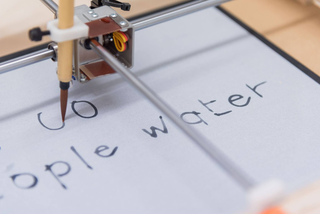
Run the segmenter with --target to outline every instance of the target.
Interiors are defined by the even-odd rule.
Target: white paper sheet
[[[53,128],[61,126],[58,81],[55,72],[56,64],[48,60],[0,76],[0,128],[1,132],[0,139],[0,213],[98,213],[137,213],[141,214],[212,213],[226,214],[240,212],[245,206],[245,192],[228,175],[209,159],[164,116],[117,75],[97,79],[83,85],[76,83],[70,91],[65,127],[57,131],[49,131],[39,124],[37,115],[41,112],[41,120],[47,126]],[[320,87],[317,83],[216,9],[211,8],[136,32],[135,66],[133,71],[177,111],[181,114],[195,111],[207,124],[202,123],[192,125],[218,146],[258,182],[276,178],[286,181],[288,193],[320,178],[320,153],[318,129],[320,116]],[[71,108],[73,101],[88,101],[98,109],[98,115],[90,119],[80,118]],[[75,109],[81,116],[91,116],[96,112],[88,103],[79,102],[74,104]],[[150,130],[151,125],[163,129],[159,116],[163,116],[163,120],[168,130],[167,134],[157,131],[157,138],[152,137],[141,129]],[[190,113],[183,118],[190,122],[196,122],[198,118]],[[207,106],[212,112],[198,101],[205,103],[216,100]],[[254,92],[251,88],[263,82]],[[247,103],[245,107],[235,107]]]

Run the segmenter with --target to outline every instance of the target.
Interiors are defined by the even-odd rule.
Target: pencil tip
[[[65,121],[66,110],[67,106],[68,94],[68,90],[62,90],[61,88],[60,99],[61,112],[62,120],[63,124]]]

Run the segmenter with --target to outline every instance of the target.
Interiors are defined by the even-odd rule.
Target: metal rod
[[[58,8],[59,8],[57,4],[52,0],[39,0],[53,13],[54,13],[56,19],[58,15]]]
[[[165,11],[161,12],[132,21],[133,26],[136,31],[145,28],[173,19],[204,9],[211,7],[220,5],[227,2],[232,1],[230,0],[200,0],[193,2],[184,4]]]
[[[98,42],[96,40],[92,40],[90,45],[95,52],[105,61],[129,83],[138,91],[143,95],[152,103],[163,113],[175,124],[188,136],[213,160],[217,163],[236,181],[246,190],[254,186],[254,182],[237,166],[224,154],[212,143],[190,126],[186,124],[181,120],[179,116],[146,85],[137,77],[129,70],[126,68],[110,53]]]
[[[54,55],[54,51],[50,49],[44,49],[39,51],[26,55],[7,61],[0,63],[0,74],[2,74],[21,67],[25,66],[44,60],[52,58]]]
[[[231,1],[232,0],[200,0],[184,4],[162,12],[140,19],[132,21],[135,31],[161,23],[181,16],[187,14],[209,7],[216,6],[226,2]],[[4,62],[0,64],[0,74],[10,71],[23,66],[32,64],[42,60],[50,58],[53,56],[53,52],[51,50],[51,55],[49,58],[47,49],[43,49],[40,54],[36,53],[20,57],[19,58]],[[58,5],[51,0],[41,0],[52,12],[56,13],[58,10]]]

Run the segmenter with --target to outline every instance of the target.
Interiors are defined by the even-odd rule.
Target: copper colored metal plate
[[[97,62],[85,65],[80,66],[80,68],[81,72],[85,74],[88,78],[90,80],[100,76],[103,76],[108,74],[117,73],[104,61],[101,61]]]
[[[120,30],[121,28],[115,21],[108,17],[105,18],[93,21],[86,23],[86,24],[89,28],[89,37],[92,38],[102,35],[109,34]]]

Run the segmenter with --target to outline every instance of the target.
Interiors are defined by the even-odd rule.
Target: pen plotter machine
[[[50,36],[52,41],[47,48],[0,64],[0,74],[8,72],[18,68],[51,58],[53,61],[57,61],[63,52],[62,49],[58,48],[58,44],[72,41],[72,77],[72,81],[77,81],[84,84],[92,79],[115,73],[119,73],[122,77],[138,91],[165,115],[207,155],[241,186],[247,192],[248,208],[248,213],[267,213],[275,211],[274,207],[278,199],[282,198],[283,190],[283,184],[277,180],[268,181],[262,184],[258,184],[251,179],[248,175],[218,148],[195,130],[183,122],[177,114],[134,74],[129,70],[134,64],[134,48],[135,31],[185,15],[197,11],[222,4],[231,0],[202,0],[192,1],[170,9],[148,16],[130,22],[117,13],[112,7],[118,7],[125,11],[129,11],[131,7],[130,4],[112,0],[92,0],[90,6],[82,5],[69,9],[69,13],[73,15],[73,26],[63,29],[59,28],[59,20],[60,16],[57,4],[51,0],[41,0],[54,14],[54,20],[47,22],[47,30],[36,28],[29,30],[29,38],[34,41],[40,41],[43,36]],[[62,1],[70,1],[68,0],[60,0],[60,6]],[[61,58],[62,61],[67,59]]]

